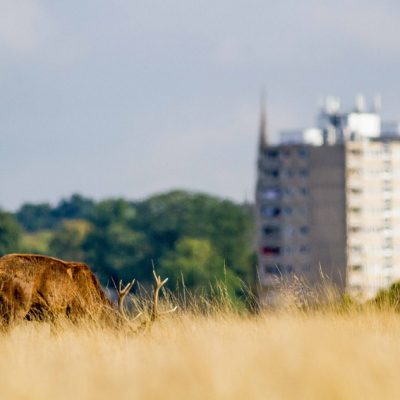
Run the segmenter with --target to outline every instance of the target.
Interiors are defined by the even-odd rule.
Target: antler
[[[119,285],[117,290],[118,296],[118,309],[123,318],[129,322],[136,320],[142,313],[141,312],[132,319],[128,318],[125,312],[124,305],[125,298],[128,294],[132,288],[135,282],[135,279],[134,279],[125,286],[123,286],[122,280],[119,281]]]
[[[165,312],[161,313],[159,313],[158,308],[158,298],[160,289],[163,287],[168,280],[168,278],[167,278],[162,281],[160,276],[156,274],[155,270],[153,268],[153,275],[155,280],[155,284],[153,292],[153,300],[151,316],[151,321],[155,321],[159,315],[164,314],[170,313],[176,311],[177,307],[177,306]]]

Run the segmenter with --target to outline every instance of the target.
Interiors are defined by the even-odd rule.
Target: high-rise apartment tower
[[[258,155],[258,173],[256,191],[256,214],[258,234],[258,275],[261,286],[260,295],[263,302],[270,305],[276,304],[282,291],[282,285],[295,280],[305,282],[310,288],[325,280],[340,292],[346,292],[361,301],[371,298],[381,289],[400,279],[400,134],[394,129],[382,131],[381,126],[397,127],[397,124],[382,124],[379,112],[379,99],[375,100],[370,110],[366,111],[363,98],[358,97],[355,109],[349,112],[341,112],[339,99],[329,98],[321,110],[316,128],[282,132],[280,143],[272,145],[268,137],[265,108],[262,111]]]

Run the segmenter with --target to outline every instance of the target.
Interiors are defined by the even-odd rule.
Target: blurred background
[[[320,98],[327,94],[338,95],[350,105],[356,92],[370,96],[380,93],[383,99],[382,116],[400,116],[398,72],[400,65],[399,3],[394,1],[261,1],[116,1],[56,2],[46,1],[0,0],[0,208],[0,252],[31,251],[84,260],[94,265],[104,282],[110,277],[136,276],[147,280],[151,271],[151,259],[176,281],[184,270],[189,286],[203,285],[212,276],[224,276],[237,288],[239,279],[252,282],[255,259],[253,253],[254,234],[252,209],[261,88],[265,87],[268,94],[268,127],[273,140],[279,130],[311,125]]]

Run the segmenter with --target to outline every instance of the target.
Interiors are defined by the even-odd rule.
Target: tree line
[[[230,292],[239,296],[243,284],[253,287],[255,280],[254,230],[252,208],[205,194],[180,191],[170,191],[139,201],[129,201],[121,198],[98,201],[75,194],[53,206],[49,204],[23,204],[15,214],[0,211],[0,255],[12,252],[27,252],[47,254],[67,260],[87,262],[97,274],[103,285],[109,284],[110,279],[127,281],[133,277],[144,283],[151,281],[153,265],[162,276],[169,276],[169,287],[172,291],[181,284],[190,289],[208,291],[216,282],[223,281]]]

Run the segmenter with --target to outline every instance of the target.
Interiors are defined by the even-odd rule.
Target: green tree
[[[150,256],[148,259],[148,272],[146,276],[140,266],[142,261],[147,254],[147,247],[146,238],[144,234],[135,230],[132,225],[136,217],[136,211],[134,206],[130,203],[121,199],[103,201],[97,204],[90,219],[92,227],[84,242],[83,247],[86,253],[86,261],[96,269],[105,284],[110,278],[117,280],[121,278],[125,280],[135,277],[138,279],[149,279],[151,271],[150,266]]]
[[[31,232],[42,230],[55,229],[58,220],[54,217],[52,207],[47,203],[42,204],[25,204],[17,211],[16,216],[19,223],[23,226],[26,231]]]
[[[184,284],[186,288],[195,290],[200,289],[207,292],[213,287],[223,284],[232,295],[241,288],[241,280],[232,270],[226,267],[224,261],[215,249],[209,240],[184,237],[177,241],[175,247],[162,258],[160,262],[159,269],[162,275],[169,277],[169,286],[173,289],[175,285]]]
[[[55,218],[60,219],[88,219],[93,211],[94,207],[94,201],[88,198],[82,196],[78,194],[73,194],[70,198],[61,200],[56,207],[52,210],[52,214]]]
[[[184,278],[185,284],[188,288],[192,288],[200,286],[206,286],[217,277],[220,278],[223,274],[224,261],[218,255],[209,240],[205,239],[199,239],[186,237],[182,237],[176,243],[173,249],[168,252],[161,260],[159,266],[161,272],[164,276],[168,276],[171,284]]]
[[[396,309],[396,310],[400,310],[400,281],[395,281],[389,288],[385,289],[381,289],[377,294],[373,302],[374,303],[382,307],[392,307]]]
[[[77,194],[73,194],[70,198],[61,200],[56,207],[52,207],[49,203],[35,204],[25,204],[17,211],[16,216],[19,223],[29,232],[35,232],[43,230],[55,230],[66,219],[88,219],[93,211],[94,207],[94,201]]]
[[[0,256],[9,253],[18,252],[20,248],[21,229],[19,225],[13,216],[9,213],[0,210]]]
[[[126,280],[135,277],[142,282],[152,280],[152,261],[170,277],[170,283],[180,278],[182,273],[188,285],[194,288],[207,285],[208,282],[223,278],[229,280],[230,287],[236,287],[239,278],[251,285],[254,281],[254,252],[252,248],[254,230],[252,213],[250,205],[239,205],[232,202],[204,194],[181,191],[170,191],[135,203],[120,199],[107,200],[96,203],[77,194],[63,200],[54,208],[47,204],[24,204],[16,215],[27,231],[24,242],[30,248],[56,255],[62,258],[75,259],[83,259],[97,271],[104,284],[110,278]],[[90,230],[82,229],[75,219],[82,219],[89,222]]]
[[[46,254],[50,254],[49,246],[52,239],[54,235],[54,232],[49,230],[41,230],[34,232],[23,232],[21,240],[21,252],[26,253]]]
[[[54,234],[49,244],[49,250],[52,255],[66,260],[75,261],[84,261],[85,255],[83,248],[83,243],[90,230],[90,225],[87,221],[81,220],[65,220],[59,229]]]
[[[243,280],[250,282],[254,279],[253,273],[254,269],[252,261],[253,250],[251,245],[254,231],[251,213],[243,207],[227,200],[223,200],[203,194],[180,191],[173,191],[168,193],[154,196],[142,202],[136,203],[137,215],[134,225],[138,230],[145,233],[150,247],[152,256],[157,264],[165,255],[176,248],[176,244],[181,238],[186,237],[208,240],[212,245],[219,257],[225,262],[227,269],[232,271]]]

